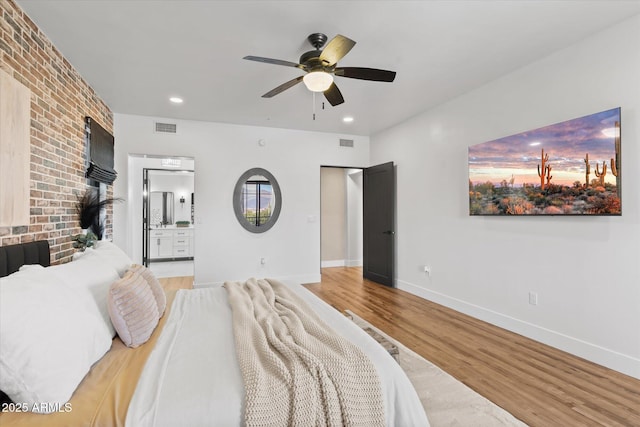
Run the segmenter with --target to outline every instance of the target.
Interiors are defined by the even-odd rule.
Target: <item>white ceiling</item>
[[[353,134],[370,135],[484,84],[640,12],[640,0],[488,1],[141,1],[16,0],[19,4],[114,112],[131,114]],[[398,71],[394,83],[371,82],[337,77],[336,81],[345,99],[345,104],[321,110],[322,95],[316,98],[317,120],[312,120],[313,105],[312,96],[302,83],[270,99],[263,99],[260,95],[303,73],[297,69],[242,60],[248,54],[296,62],[302,53],[311,49],[305,38],[313,32],[323,32],[330,38],[341,33],[358,43],[338,65],[379,68]],[[185,102],[178,106],[167,101],[172,94],[183,97]],[[345,125],[341,118],[347,115],[354,116],[354,122]],[[598,61],[600,53],[594,51],[594,61]]]

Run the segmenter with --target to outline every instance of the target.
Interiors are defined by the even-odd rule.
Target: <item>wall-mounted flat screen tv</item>
[[[469,205],[470,215],[621,215],[621,108],[616,108],[472,146],[468,148],[469,181]]]

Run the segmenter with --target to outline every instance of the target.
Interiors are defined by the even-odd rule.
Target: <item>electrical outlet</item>
[[[262,265],[266,265],[266,258],[262,257],[260,260],[260,264]]]
[[[424,273],[428,276],[432,275],[431,274],[431,267],[428,265],[424,265]]]
[[[534,292],[529,292],[529,304],[534,305],[538,305],[538,294]]]

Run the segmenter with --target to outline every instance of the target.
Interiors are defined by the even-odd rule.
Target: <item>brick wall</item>
[[[90,116],[113,134],[113,115],[109,108],[23,11],[12,0],[0,0],[0,68],[12,76],[31,90],[31,129],[30,224],[11,227],[0,227],[0,246],[45,239],[50,242],[53,264],[69,261],[74,251],[70,237],[81,232],[75,209],[78,194],[83,194],[88,185],[84,176],[85,164],[84,117]],[[111,235],[112,209],[107,210],[106,234]],[[108,186],[107,197],[112,197],[112,186]],[[2,170],[0,178],[12,172]]]

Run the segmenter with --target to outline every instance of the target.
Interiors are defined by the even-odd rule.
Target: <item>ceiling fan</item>
[[[327,43],[325,48],[321,50],[327,40],[327,35],[320,33],[313,33],[306,38],[315,49],[302,54],[298,63],[275,59],[253,56],[246,56],[242,59],[272,64],[299,68],[307,73],[280,85],[261,96],[265,98],[270,98],[290,88],[303,81],[308,89],[313,92],[323,92],[326,99],[333,107],[343,103],[344,99],[339,89],[333,81],[333,75],[337,76],[365,80],[385,82],[392,82],[395,78],[396,72],[378,69],[357,67],[337,67],[337,62],[345,56],[354,46],[356,42],[342,35],[337,35]]]

